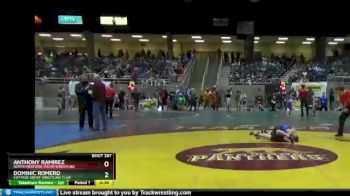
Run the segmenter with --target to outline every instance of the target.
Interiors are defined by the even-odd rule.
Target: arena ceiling
[[[233,35],[237,33],[237,22],[242,21],[255,21],[255,34],[260,35],[311,35],[344,36],[350,33],[349,18],[347,15],[347,6],[344,1],[336,0],[329,1],[275,0],[252,0],[238,0],[232,1],[226,0],[169,0],[165,1],[159,0],[137,1],[133,0],[123,1],[113,1],[101,0],[97,1],[71,0],[61,0],[54,3],[42,0],[35,0],[35,6],[34,13],[42,18],[42,26],[35,30],[40,31],[81,31],[87,29],[94,32],[99,32],[132,33],[136,32],[151,33],[161,33],[171,32],[177,34],[182,33],[223,34],[229,34]],[[102,15],[120,15],[128,17],[129,24],[127,28],[119,28],[107,29],[101,26],[98,22],[98,17]],[[57,15],[67,15],[71,14],[82,15],[84,20],[84,26],[61,26],[57,24]],[[225,27],[213,27],[213,18],[229,18],[229,25]]]
[[[129,43],[133,43],[139,42],[139,38],[131,37],[134,35],[141,35],[143,39],[147,39],[151,43],[166,43],[165,34],[151,34],[137,33],[133,34],[109,33],[96,33],[95,36],[95,42],[105,42],[116,43],[120,42]],[[47,32],[35,33],[35,38],[36,42],[50,43],[49,42],[59,45],[63,45],[67,42],[86,42],[84,34],[80,33],[80,34],[73,32],[57,33]],[[185,43],[195,43],[195,39],[192,38],[192,36],[201,36],[201,40],[203,40],[207,43],[211,43],[215,44],[220,43],[223,41],[222,37],[230,38],[224,40],[231,40],[230,44],[235,44],[239,43],[242,44],[243,40],[239,39],[235,36],[230,36],[226,34],[217,35],[203,34],[174,34],[173,36],[174,42]],[[304,42],[306,42],[311,38],[315,38],[312,36],[285,36],[282,35],[278,36],[255,36],[255,41],[259,42],[256,44],[274,44],[282,37],[287,37],[286,45],[300,45]],[[350,44],[350,36],[345,37],[327,37],[327,43],[332,42],[336,42],[340,45],[345,44]],[[40,34],[48,34],[51,36],[40,36]],[[63,40],[54,40],[54,38],[63,38]],[[341,39],[345,39],[340,41],[335,41],[335,39]],[[309,41],[312,46],[314,43],[314,41]],[[106,34],[112,37],[105,37]]]

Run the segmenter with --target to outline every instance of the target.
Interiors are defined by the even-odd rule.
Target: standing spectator
[[[329,98],[329,103],[331,112],[333,110],[334,98],[334,93],[333,89],[330,89]]]
[[[94,84],[92,88],[93,96],[93,115],[95,126],[95,131],[99,131],[100,129],[100,116],[102,119],[102,123],[103,129],[101,130],[107,131],[107,125],[105,111],[106,91],[106,87],[105,86],[102,82],[99,75],[96,74],[94,77]]]
[[[41,79],[41,84],[44,89],[45,87],[47,82],[47,78],[45,74]]]
[[[210,93],[209,89],[208,88],[204,94],[204,100],[203,98],[204,102],[204,110],[206,110],[206,108],[209,108],[209,103],[210,99],[209,101]]]
[[[69,81],[68,88],[68,89],[72,105],[72,107],[75,107],[77,101],[76,98],[75,88],[76,84],[73,78]]]
[[[309,107],[312,109],[312,115],[315,116],[316,114],[316,110],[315,101],[314,92],[311,87],[309,87],[308,100]]]
[[[106,115],[108,115],[108,111],[109,111],[109,115],[111,119],[113,116],[113,106],[114,100],[116,93],[115,89],[113,87],[113,83],[111,82],[109,87],[106,88],[106,102],[105,100],[106,108]]]
[[[225,99],[227,100],[225,100],[228,113],[230,110],[231,112],[231,103],[232,89],[231,88],[229,89],[225,92]]]
[[[309,113],[309,109],[307,101],[308,100],[308,96],[309,92],[308,89],[306,89],[304,84],[302,84],[301,87],[301,89],[299,89],[299,93],[298,97],[300,101],[301,105],[301,116],[304,116],[304,106],[306,109],[306,114],[308,117]]]
[[[66,94],[65,90],[61,85],[58,90],[57,98],[58,114],[59,118],[61,115],[63,109],[64,111],[65,105],[65,100]]]
[[[88,121],[89,127],[92,131],[93,127],[92,103],[92,92],[91,87],[89,84],[87,75],[83,74],[84,75],[81,75],[80,81],[75,87],[75,92],[77,96],[77,99],[79,111],[79,121],[80,131],[82,131],[84,126],[86,111],[88,115]]]
[[[238,91],[236,91],[235,99],[237,111],[241,110],[240,109],[240,92]]]
[[[125,102],[125,98],[124,100],[125,96],[125,93],[121,88],[119,94],[118,92],[119,104],[119,108],[120,110],[124,110],[125,106],[124,108]]]
[[[350,113],[350,90],[346,90],[344,87],[340,87],[339,90],[340,91],[339,96],[339,100],[341,104],[342,107],[341,107],[338,109],[343,111],[339,117],[339,125],[337,134],[334,136],[343,136],[343,132],[344,124],[347,118],[349,117]]]
[[[326,95],[325,94],[324,92],[323,94],[320,100],[321,100],[321,104],[320,111],[322,111],[324,107],[325,111],[328,111],[327,107],[328,103],[328,99]]]
[[[133,100],[133,103],[135,112],[138,112],[139,103],[140,99],[140,94],[137,89],[137,88],[133,89],[131,92],[131,96]]]
[[[160,103],[162,111],[164,111],[164,106],[167,105],[167,101],[168,93],[166,89],[164,88],[162,89],[161,90],[159,95],[160,97]]]

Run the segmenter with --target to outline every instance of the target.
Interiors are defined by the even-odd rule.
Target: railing
[[[296,69],[297,64],[294,65],[281,76],[281,78],[285,78],[295,67]]]
[[[131,78],[132,77],[125,76],[127,77],[119,78],[101,78],[102,81],[107,81],[112,82],[118,84],[127,84],[130,82]],[[70,80],[71,79],[61,78],[55,78],[51,77],[46,79],[45,84],[68,84]],[[35,82],[41,83],[42,82],[42,78],[37,77],[36,79],[35,77]],[[170,82],[169,78],[161,78],[161,80],[165,80],[166,84],[169,84]],[[138,78],[138,84],[141,84],[141,81],[145,79],[146,78]]]
[[[110,65],[101,70],[98,74],[99,75],[103,74],[104,72],[112,67],[116,66],[112,64],[113,65]],[[117,59],[117,64],[121,64],[122,62],[123,61],[127,58],[124,56],[120,57],[122,58]]]
[[[219,69],[218,70],[216,84],[217,86],[220,82],[220,78],[222,73],[223,61],[223,55],[221,55],[220,60]]]
[[[341,83],[350,82],[350,76],[330,76],[327,78],[327,82],[334,82]]]
[[[183,77],[181,81],[181,85],[182,87],[186,87],[187,88],[189,83],[192,72],[193,72],[196,60],[196,57],[193,57],[186,68],[184,72]]]
[[[205,79],[208,71],[209,61],[209,57],[208,55],[207,62],[204,74],[203,73],[203,78],[201,88],[202,91],[204,89]]]

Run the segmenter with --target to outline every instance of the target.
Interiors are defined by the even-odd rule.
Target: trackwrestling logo
[[[280,143],[264,143],[260,144],[256,143],[242,143],[240,144],[229,144],[206,146],[189,149],[181,152],[176,155],[177,159],[182,162],[193,165],[212,168],[238,170],[271,170],[292,169],[317,166],[329,163],[334,161],[339,157],[334,153],[327,150],[308,146],[284,144]]]

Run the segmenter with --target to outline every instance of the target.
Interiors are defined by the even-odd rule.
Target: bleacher
[[[265,61],[257,61],[253,63],[248,64],[244,63],[235,63],[231,65],[231,70],[229,78],[229,84],[262,84],[271,83],[274,79],[282,77],[289,69],[294,64],[290,63],[282,63],[279,61],[269,61],[263,60]]]
[[[288,82],[294,82],[301,81],[310,82],[327,81],[327,78],[331,76],[349,76],[349,72],[347,70],[347,66],[345,66],[350,64],[349,58],[328,58],[325,63],[313,62],[309,63],[300,65],[300,68],[298,72],[294,75],[290,77],[290,81]]]

